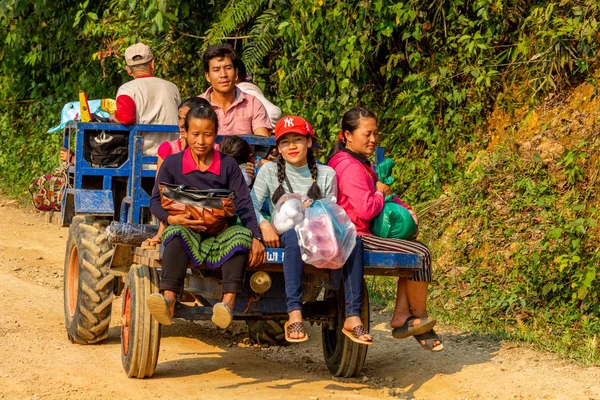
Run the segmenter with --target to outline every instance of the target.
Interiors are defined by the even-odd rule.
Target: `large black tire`
[[[359,344],[352,341],[341,332],[345,318],[345,298],[343,284],[340,289],[332,293],[336,309],[336,314],[334,326],[324,324],[322,328],[322,343],[324,358],[328,369],[333,376],[350,378],[357,376],[361,371],[366,358],[368,346]],[[361,317],[362,322],[366,329],[370,330],[370,317],[368,291],[365,282],[363,282]]]
[[[250,339],[253,343],[259,344],[280,345],[286,344],[284,328],[284,321],[274,320],[257,320],[255,321],[247,321],[248,332]]]
[[[158,292],[158,275],[156,269],[143,265],[134,264],[130,268],[123,291],[122,325],[121,332],[121,353],[122,363],[125,371],[130,378],[144,378],[152,376],[156,368],[160,345],[161,334],[160,325],[151,315],[146,305],[146,299],[150,294]]]
[[[96,220],[92,217],[86,217],[76,216],[73,220],[69,230],[64,267],[64,304],[65,324],[70,342],[81,344],[90,344],[99,342],[107,337],[111,318],[112,304],[113,298],[114,276],[109,271],[109,265],[113,252],[103,231],[109,223],[105,220]]]

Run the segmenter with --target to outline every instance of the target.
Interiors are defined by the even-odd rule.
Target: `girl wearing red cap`
[[[415,272],[412,278],[399,278],[398,283],[396,303],[393,317],[390,323],[395,338],[403,338],[414,336],[422,347],[432,351],[441,351],[444,347],[442,341],[434,331],[435,319],[428,318],[426,303],[428,285],[432,280],[430,251],[424,244],[417,241],[375,237],[370,233],[369,222],[383,210],[385,196],[390,192],[389,186],[379,182],[368,158],[374,153],[379,134],[375,114],[363,108],[353,108],[345,113],[341,121],[342,129],[328,164],[335,169],[339,188],[338,203],[346,212],[355,225],[361,246],[370,251],[391,251],[403,253],[416,253],[423,257],[423,269]]]
[[[314,133],[311,125],[299,116],[287,116],[279,120],[275,127],[275,137],[279,153],[276,162],[266,163],[260,170],[256,178],[251,195],[265,245],[269,247],[284,247],[284,259],[283,263],[285,283],[287,308],[289,319],[285,326],[285,338],[290,342],[302,342],[308,339],[303,323],[302,312],[302,283],[303,265],[297,235],[294,229],[289,230],[280,236],[272,225],[258,212],[265,200],[269,198],[269,206],[272,211],[280,198],[287,193],[294,193],[306,196],[313,200],[336,197],[337,191],[337,184],[334,170],[327,166],[317,164],[311,149]],[[367,344],[372,342],[372,338],[362,327],[360,316],[363,271],[361,264],[360,268],[348,268],[344,265],[343,274],[346,291],[347,317],[344,327],[348,332],[358,332],[357,339]]]

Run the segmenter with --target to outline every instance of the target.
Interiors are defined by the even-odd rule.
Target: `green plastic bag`
[[[371,232],[376,236],[384,238],[391,238],[412,240],[417,231],[417,227],[409,211],[394,201],[394,195],[390,195],[386,197],[384,206],[381,213],[371,221]]]
[[[371,221],[371,232],[376,236],[384,238],[391,238],[412,240],[417,231],[417,227],[409,211],[395,201],[395,195],[391,194],[386,197],[383,209],[379,215]],[[394,163],[390,158],[385,158],[382,162],[377,165],[376,170],[377,176],[379,181],[389,186],[394,183],[395,180],[392,174]]]
[[[395,182],[395,178],[392,175],[392,171],[395,164],[393,160],[389,158],[385,158],[381,163],[379,163],[375,169],[379,181],[384,184],[390,186]]]

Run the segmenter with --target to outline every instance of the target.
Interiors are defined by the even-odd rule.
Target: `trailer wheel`
[[[152,376],[156,368],[160,345],[161,334],[160,325],[151,315],[146,305],[146,299],[150,294],[158,292],[158,275],[156,269],[143,265],[134,264],[130,268],[123,291],[122,323],[121,332],[121,357],[124,370],[129,378],[144,378]]]
[[[324,324],[322,328],[322,343],[324,358],[328,369],[333,376],[347,378],[357,376],[362,369],[366,358],[368,346],[356,343],[352,341],[343,334],[341,330],[345,319],[345,298],[343,284],[340,289],[332,292],[333,299],[332,306],[336,307],[336,313],[333,326],[330,324]],[[370,330],[370,317],[368,291],[365,283],[363,279],[362,303],[361,312],[361,320],[366,329]]]
[[[74,343],[83,344],[89,344],[99,342],[107,337],[110,323],[113,297],[114,276],[110,273],[108,268],[113,252],[104,231],[109,222],[105,220],[96,220],[92,217],[79,217],[74,217],[69,230],[64,267],[64,304],[65,324],[69,340]]]

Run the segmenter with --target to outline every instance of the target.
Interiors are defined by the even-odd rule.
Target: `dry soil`
[[[494,341],[466,332],[459,332],[444,324],[437,329],[445,340],[446,350],[436,355],[421,349],[414,339],[394,340],[390,333],[388,312],[373,311],[372,329],[376,343],[370,348],[363,374],[355,379],[339,379],[331,377],[323,363],[319,327],[310,327],[310,342],[292,346],[263,348],[244,345],[245,324],[236,322],[224,333],[208,322],[197,323],[180,321],[172,326],[164,328],[158,365],[154,377],[144,380],[128,379],[122,369],[120,355],[120,298],[113,305],[113,318],[108,339],[101,344],[84,346],[70,344],[64,328],[62,285],[63,267],[67,229],[44,223],[43,216],[0,199],[0,382],[0,399],[222,399],[377,399],[381,398],[454,399],[600,399],[600,368],[579,366],[560,359],[553,355]]]

